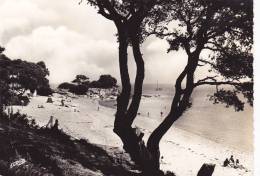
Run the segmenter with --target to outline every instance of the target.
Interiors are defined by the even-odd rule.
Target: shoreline
[[[222,132],[218,132],[221,134],[216,134],[212,136],[205,131],[206,129],[200,129],[198,130],[199,127],[192,128],[188,128],[191,126],[187,126],[187,121],[182,122],[183,118],[186,118],[185,121],[187,117],[183,117],[174,123],[175,127],[191,133],[215,142],[224,145],[228,145],[228,147],[241,151],[241,152],[252,153],[254,152],[253,143],[246,143],[242,145],[240,143],[240,141],[236,142],[230,142],[226,140],[224,141],[219,137],[224,137],[223,135],[226,133]],[[150,113],[154,113],[155,109],[157,109],[157,116],[150,117],[153,119],[159,122],[165,118],[159,116],[160,107],[149,107],[151,103],[152,104],[163,104],[164,100],[168,98],[164,97],[158,97],[151,95],[151,97],[142,97],[141,104],[141,106],[144,105],[148,105],[142,109],[141,110],[142,107],[140,107],[139,113],[141,113],[137,116],[143,116],[147,117],[148,116],[144,113],[145,109],[150,111]],[[110,108],[108,109],[116,110],[116,100],[98,100],[98,104],[103,107]],[[167,109],[163,109],[162,111],[167,114],[168,112],[168,107]],[[192,113],[192,111],[188,110],[187,114]],[[194,117],[192,116],[191,120]],[[239,143],[240,145],[236,145]],[[152,111],[148,110],[151,109]],[[151,102],[150,104],[148,103]],[[239,140],[241,139],[236,139]]]
[[[164,170],[169,170],[174,171],[177,175],[194,176],[197,172],[203,163],[213,163],[217,165],[213,176],[224,176],[222,175],[235,176],[239,175],[252,176],[253,166],[252,161],[253,157],[251,154],[247,154],[222,145],[207,139],[174,126],[172,129],[170,129],[162,140],[160,145],[161,149],[161,153],[163,157],[161,168]],[[96,107],[100,106],[97,99],[92,99],[85,97],[70,98],[64,102],[69,106],[67,107],[60,107],[60,101],[63,96],[61,95],[55,95],[51,98],[55,101],[51,104],[46,103],[47,97],[33,97],[29,105],[25,107],[15,107],[23,113],[25,113],[35,119],[37,124],[44,125],[48,122],[50,114],[59,120],[60,127],[73,137],[86,139],[93,143],[118,147],[122,149],[122,144],[120,140],[113,132],[113,117],[116,110],[102,106],[98,111]],[[144,116],[140,116],[133,124],[137,126],[145,133],[144,140],[147,140],[149,133],[160,123],[154,119],[148,118]],[[221,166],[225,158],[230,156],[231,154],[238,158],[247,169],[248,170],[241,170],[230,168],[225,168]],[[37,104],[43,104],[44,108],[37,108]],[[191,158],[188,161],[187,158]]]

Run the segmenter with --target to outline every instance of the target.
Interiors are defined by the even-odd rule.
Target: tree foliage
[[[117,100],[117,109],[114,126],[114,131],[120,138],[124,144],[124,148],[130,155],[133,161],[141,167],[146,175],[158,173],[160,161],[160,155],[159,144],[162,138],[176,120],[178,120],[182,115],[191,105],[190,98],[195,87],[203,85],[231,85],[237,90],[233,91],[225,90],[220,89],[214,96],[214,102],[226,102],[228,106],[235,106],[238,111],[243,109],[244,102],[238,99],[237,93],[243,93],[250,103],[252,100],[252,61],[253,59],[251,51],[253,37],[252,30],[253,21],[252,4],[252,0],[232,0],[228,1],[224,0],[170,0],[166,1],[148,0],[125,0],[121,1],[113,0],[88,0],[87,2],[98,9],[98,13],[115,23],[119,45],[119,64],[122,87],[122,91]],[[152,34],[167,40],[170,46],[168,52],[173,51],[185,50],[188,56],[187,65],[178,77],[175,83],[175,95],[172,102],[171,109],[169,113],[164,120],[152,133],[148,139],[147,144],[142,141],[143,133],[137,133],[132,124],[135,119],[140,103],[142,92],[142,88],[144,77],[144,63],[139,44]],[[137,69],[136,74],[132,101],[130,102],[131,85],[128,70],[128,63],[127,48],[131,44]],[[209,65],[212,73],[217,75],[209,76],[196,81],[195,73],[197,66]],[[204,51],[210,52],[207,58],[201,58]],[[240,64],[244,65],[243,69]]]
[[[12,94],[19,97],[20,96],[28,89],[33,93],[36,89],[38,92],[38,94],[49,95],[53,92],[50,88],[48,79],[46,78],[49,74],[49,72],[44,62],[40,61],[42,62],[35,63],[24,61],[20,59],[12,60],[5,56],[4,54],[0,54],[0,71],[1,91],[2,103],[7,104],[10,99],[10,94]],[[4,51],[3,47],[0,51]]]
[[[253,4],[251,0],[233,0],[229,1],[221,0],[214,1],[210,0],[178,0],[174,1],[171,1],[168,6],[164,6],[165,15],[155,15],[150,19],[161,22],[156,24],[151,22],[152,24],[147,33],[156,35],[162,38],[166,38],[170,46],[167,52],[174,51],[181,49],[185,50],[188,56],[197,53],[198,66],[202,66],[199,63],[212,67],[208,70],[216,75],[200,80],[196,85],[221,85],[219,81],[224,84],[228,84],[233,85],[235,89],[239,87],[240,91],[233,91],[233,94],[237,96],[237,93],[246,93],[249,103],[253,98],[253,91],[252,86],[247,87],[244,85],[250,85],[253,81],[253,55],[251,51],[253,40]],[[222,103],[225,100],[223,92],[221,93],[217,93],[214,95],[222,95]],[[209,54],[208,55],[202,54],[206,50]],[[234,108],[240,110],[244,108]],[[168,28],[164,26],[168,24]],[[245,86],[238,86],[240,84]],[[243,88],[247,90],[242,91]]]
[[[90,87],[97,88],[104,88],[104,89],[116,87],[117,86],[117,82],[116,78],[115,78],[110,75],[101,75],[99,79],[97,81],[93,81],[90,83]]]
[[[87,76],[83,75],[76,75],[76,78],[72,81],[73,83],[82,84],[89,84],[89,78]]]
[[[117,86],[117,79],[108,74],[105,75],[101,75],[98,80],[90,81],[88,77],[84,75],[76,75],[76,78],[70,83],[66,82],[62,83],[57,87],[60,89],[67,89],[69,92],[74,93],[78,95],[85,95],[87,92],[89,88],[100,88],[105,89],[112,88]]]

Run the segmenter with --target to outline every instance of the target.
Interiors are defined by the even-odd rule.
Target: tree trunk
[[[144,77],[145,68],[144,67],[144,63],[140,49],[140,42],[137,35],[136,34],[132,34],[134,35],[131,35],[131,38],[133,53],[136,65],[136,75],[134,87],[134,92],[131,103],[128,110],[127,114],[127,118],[130,126],[131,126],[138,112],[139,107],[141,99],[142,93],[142,89]]]
[[[149,138],[147,142],[147,148],[150,152],[152,156],[154,167],[159,170],[160,168],[160,155],[159,144],[162,138],[170,128],[176,120],[178,120],[189,106],[189,100],[191,95],[193,91],[194,77],[194,73],[197,66],[196,62],[197,58],[195,57],[193,53],[188,56],[188,61],[187,65],[183,71],[179,76],[176,81],[175,88],[175,95],[172,102],[171,109],[169,113],[162,123],[153,131]],[[185,89],[182,89],[182,83],[185,77],[186,77],[186,85]]]
[[[130,97],[131,89],[130,79],[128,71],[128,58],[127,54],[128,42],[127,30],[122,26],[120,26],[119,28],[118,26],[119,44],[119,64],[121,80],[122,88],[120,95],[117,98],[117,111],[115,116],[115,120],[114,124],[115,128],[123,123],[123,118],[125,115],[129,102]]]
[[[137,66],[137,70],[134,88],[134,93],[131,104],[127,110],[127,107],[129,103],[131,89],[130,84],[129,76],[126,72],[128,73],[127,68],[127,47],[126,42],[129,36],[122,34],[126,34],[127,32],[123,33],[123,31],[119,36],[119,57],[120,69],[122,85],[122,92],[118,98],[117,112],[115,122],[114,131],[120,138],[123,143],[123,146],[126,152],[130,154],[131,159],[139,166],[142,171],[143,169],[143,165],[145,156],[145,146],[143,140],[142,142],[143,133],[138,132],[138,130],[131,127],[132,123],[135,118],[137,114],[141,98],[142,92],[142,88],[144,76],[144,64],[142,56],[140,49],[140,44],[137,38],[132,36],[131,39],[134,57]]]

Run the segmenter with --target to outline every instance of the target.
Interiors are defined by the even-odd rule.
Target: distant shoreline
[[[197,91],[194,96],[195,102],[191,109],[185,112],[184,116],[177,121],[174,125],[178,128],[200,136],[218,143],[237,149],[241,151],[250,153],[254,151],[253,146],[252,125],[248,125],[252,122],[252,112],[251,107],[246,107],[245,111],[241,112],[236,112],[231,108],[225,108],[225,106],[221,104],[217,105],[213,105],[212,102],[208,101],[205,95],[201,96],[201,94],[208,94],[203,91]],[[172,101],[171,96],[165,95],[161,95],[159,98],[152,94],[148,94],[152,97],[146,97],[142,96],[141,104],[138,113],[142,116],[148,117],[148,111],[149,113],[149,117],[157,121],[161,121],[169,111],[171,101]],[[101,106],[115,110],[116,110],[116,99],[112,100],[105,100],[99,100],[98,103]],[[159,115],[161,110],[163,112],[163,116]],[[204,111],[206,107],[207,111]]]

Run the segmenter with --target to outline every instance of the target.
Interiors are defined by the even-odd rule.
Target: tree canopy
[[[236,89],[233,91],[227,91],[223,90],[215,93],[214,103],[221,102],[238,106],[234,108],[239,111],[243,109],[243,103],[236,95],[242,92],[252,106],[253,94],[253,55],[251,51],[253,40],[253,4],[251,0],[245,0],[231,1],[219,0],[215,1],[209,0],[178,0],[169,2],[168,6],[163,6],[164,9],[160,15],[156,15],[160,12],[154,12],[149,22],[148,34],[154,34],[161,38],[166,38],[170,46],[168,52],[182,49],[186,51],[187,55],[197,54],[198,66],[206,66],[210,67],[209,71],[212,75],[198,81],[194,86],[205,85],[232,85]],[[230,103],[224,96],[228,96],[240,103]]]
[[[3,91],[7,93],[8,92],[12,91],[13,94],[20,96],[28,89],[32,92],[37,91],[39,95],[49,95],[53,92],[50,88],[48,79],[46,78],[49,74],[49,72],[44,62],[40,61],[42,62],[35,63],[24,61],[20,59],[12,60],[8,58],[8,57],[1,53],[0,56],[0,78],[2,90],[1,95]],[[2,47],[1,52],[5,51]],[[8,96],[6,95],[6,99],[8,99]]]
[[[216,86],[216,92],[211,99],[216,103],[226,103],[227,107],[234,106],[237,111],[243,110],[245,104],[239,98],[238,94],[242,93],[252,105],[253,84],[252,65],[253,58],[251,52],[253,36],[253,19],[252,0],[232,0],[228,1],[224,0],[157,0],[122,0],[87,0],[88,3],[97,8],[99,13],[109,20],[113,21],[118,31],[117,35],[119,44],[119,64],[122,87],[121,93],[117,99],[117,111],[115,116],[114,131],[122,140],[124,148],[130,155],[133,161],[140,166],[145,175],[159,174],[160,162],[160,154],[159,143],[164,135],[192,104],[191,98],[194,88],[204,85],[212,85]],[[144,62],[140,47],[142,41],[153,34],[162,39],[166,39],[169,44],[168,52],[183,50],[187,53],[187,64],[176,80],[175,85],[175,94],[173,98],[170,111],[160,125],[150,135],[146,144],[142,140],[143,134],[136,133],[132,125],[136,118],[141,99],[144,76]],[[130,77],[128,71],[128,46],[132,47],[134,58],[136,65],[136,73],[133,96],[130,102],[130,94],[131,90]],[[197,78],[195,72],[200,66],[208,66],[210,72],[203,78]],[[234,90],[224,89],[223,85],[227,85],[232,86]]]
[[[86,94],[89,88],[98,88],[107,89],[112,88],[117,86],[117,79],[108,74],[105,75],[101,75],[98,80],[90,81],[88,77],[84,75],[76,75],[76,78],[70,83],[66,82],[62,83],[57,87],[60,89],[67,89],[69,92],[74,93],[78,95],[82,95]]]

